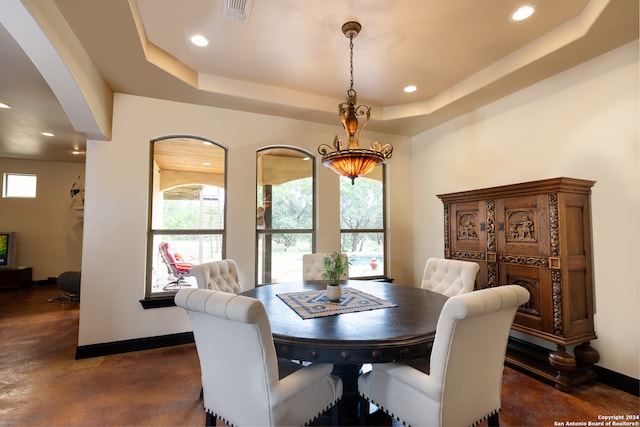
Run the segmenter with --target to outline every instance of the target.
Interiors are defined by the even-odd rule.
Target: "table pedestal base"
[[[355,363],[353,364],[335,364],[332,374],[341,378],[343,382],[343,396],[340,402],[341,416],[351,423],[346,425],[356,425],[352,422],[358,422],[359,416],[359,398],[357,381],[363,364]]]

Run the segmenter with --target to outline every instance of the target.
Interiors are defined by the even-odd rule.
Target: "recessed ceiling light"
[[[50,137],[54,136],[54,134],[49,132],[41,132],[40,134],[44,136]]]
[[[0,103],[0,108],[7,109],[11,109],[11,108],[8,104],[2,103]]]
[[[524,5],[526,6],[522,6],[515,11],[511,16],[511,20],[514,21],[520,21],[524,20],[528,18],[533,14],[535,10],[534,6],[530,5]]]
[[[203,36],[198,34],[191,37],[190,40],[193,44],[200,47],[204,47],[208,45],[209,44],[209,40]]]
[[[402,90],[406,93],[411,93],[416,91],[417,89],[418,88],[414,85],[408,85]]]

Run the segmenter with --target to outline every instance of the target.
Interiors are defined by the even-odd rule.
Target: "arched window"
[[[257,284],[280,282],[302,279],[302,254],[313,252],[314,246],[315,215],[314,202],[315,198],[314,185],[315,169],[313,157],[310,153],[299,148],[271,146],[257,151],[257,220],[256,224],[257,242]]]
[[[146,297],[163,296],[184,287],[197,287],[194,278],[188,273],[193,265],[221,259],[225,256],[225,229],[226,147],[202,137],[189,135],[172,135],[151,140],[151,174],[150,185],[147,275]]]

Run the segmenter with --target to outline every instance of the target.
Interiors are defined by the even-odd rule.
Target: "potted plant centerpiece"
[[[347,256],[341,253],[336,252],[327,255],[323,261],[323,277],[329,280],[329,283],[327,287],[327,298],[331,301],[339,301],[341,296],[341,289],[339,285],[340,280],[344,273],[348,272],[350,262]]]

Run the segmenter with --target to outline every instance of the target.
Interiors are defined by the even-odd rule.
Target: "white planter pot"
[[[326,295],[327,295],[328,300],[335,302],[339,301],[341,296],[341,287],[338,285],[327,285]]]

